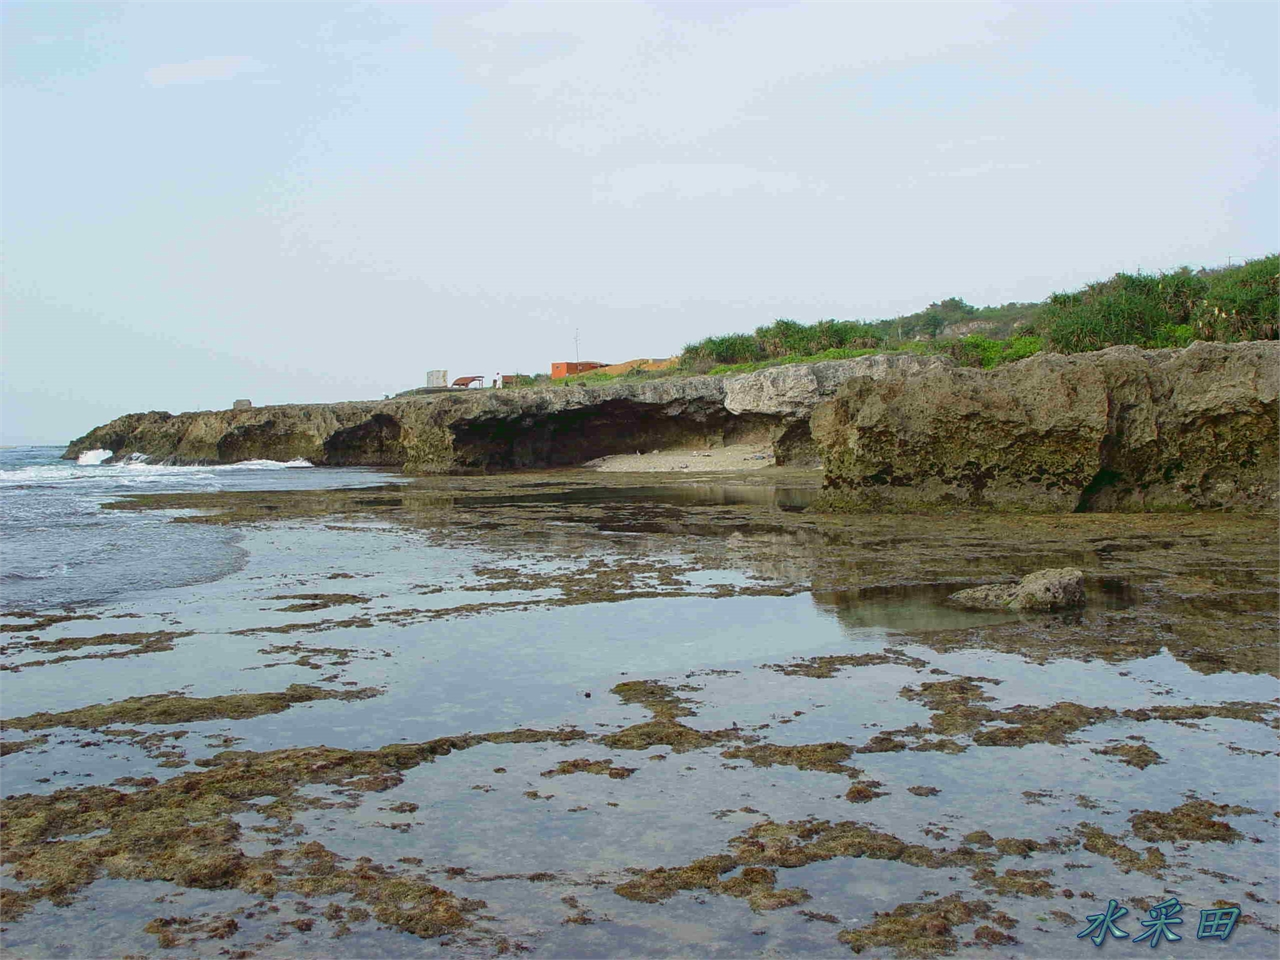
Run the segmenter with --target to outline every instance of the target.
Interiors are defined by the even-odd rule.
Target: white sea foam
[[[252,460],[231,464],[184,466],[148,463],[146,455],[136,454],[117,464],[107,464],[102,461],[112,455],[110,451],[101,450],[82,453],[76,462],[22,467],[0,471],[0,487],[15,487],[89,481],[98,481],[109,487],[116,484],[124,486],[149,485],[167,481],[176,483],[176,490],[193,487],[217,489],[217,476],[231,477],[244,472],[273,471],[301,468],[313,468],[313,464],[301,458],[286,462],[267,460]]]
[[[298,458],[285,462],[270,460],[256,460],[244,461],[234,464],[220,466],[218,469],[233,468],[266,469],[309,468],[315,466],[304,458]]]

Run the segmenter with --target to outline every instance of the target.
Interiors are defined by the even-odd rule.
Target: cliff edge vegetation
[[[1194,271],[1189,267],[1153,274],[1121,273],[1071,292],[1055,293],[1040,303],[1011,302],[1000,306],[976,307],[957,297],[946,298],[910,315],[874,321],[827,320],[807,325],[783,318],[750,333],[710,337],[686,346],[680,356],[680,368],[705,372],[730,372],[719,368],[821,359],[843,359],[846,352],[901,349],[943,353],[967,366],[991,367],[1039,352],[1077,353],[1126,344],[1149,348],[1186,347],[1196,340],[1226,342],[1276,339],[1280,328],[1280,255],[1269,255],[1234,266]]]
[[[1055,293],[1042,302],[1011,302],[997,306],[975,307],[959,297],[948,297],[914,313],[889,319],[856,321],[828,319],[810,325],[783,318],[752,331],[711,337],[686,345],[673,368],[624,374],[632,379],[701,374],[744,373],[770,366],[847,359],[883,352],[946,355],[962,366],[990,368],[1043,352],[1078,353],[1127,344],[1152,349],[1189,346],[1194,341],[1236,342],[1276,339],[1280,328],[1280,255],[1269,255],[1234,266],[1195,270],[1188,267],[1163,273],[1121,273],[1073,291]],[[594,371],[569,379],[582,383],[601,383],[614,377]]]

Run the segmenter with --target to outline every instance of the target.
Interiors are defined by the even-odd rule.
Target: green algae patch
[[[308,621],[272,626],[244,628],[228,632],[233,636],[251,636],[262,633],[289,634],[297,632],[321,632],[334,629],[355,628],[372,628],[375,624],[370,617],[362,616],[338,620],[324,619],[317,621]]]
[[[541,776],[545,778],[583,773],[606,776],[612,779],[626,779],[636,772],[638,768],[615,766],[611,759],[593,761],[586,758],[580,758],[561,762],[555,768],[542,772]]]
[[[1215,705],[1161,705],[1123,711],[1122,716],[1138,721],[1157,720],[1177,721],[1182,720],[1200,720],[1212,718],[1235,719],[1250,722],[1265,723],[1273,727],[1280,726],[1280,719],[1274,716],[1280,708],[1275,703],[1238,701],[1232,701]]]
[[[295,856],[295,876],[287,885],[288,889],[309,897],[345,894],[370,906],[375,920],[425,939],[438,937],[472,923],[466,915],[487,906],[483,901],[462,899],[422,878],[402,875],[365,857],[358,858],[352,867],[339,866],[343,859],[315,840],[301,846]]]
[[[777,889],[777,871],[844,857],[896,861],[925,870],[969,870],[975,883],[1005,896],[1053,897],[1050,869],[994,871],[993,866],[1004,857],[1024,858],[1037,851],[1061,852],[1065,845],[1059,840],[1040,841],[1014,838],[995,839],[983,830],[967,835],[964,845],[954,848],[934,848],[908,842],[863,823],[852,821],[833,822],[811,818],[783,823],[769,820],[758,823],[729,841],[730,852],[703,857],[684,866],[629,870],[633,878],[614,888],[617,894],[628,899],[657,904],[681,891],[699,890],[747,899],[756,911],[801,903],[808,893],[799,888]],[[1008,930],[1017,922],[1001,913],[992,920]],[[881,944],[859,939],[860,949]],[[736,877],[725,877],[741,867]]]
[[[265,669],[289,665],[306,667],[315,670],[348,665],[357,653],[356,648],[320,647],[311,647],[299,642],[289,645],[278,644],[259,649],[258,654],[269,656],[297,655],[296,659],[282,660],[264,664],[259,667],[250,667],[245,669]],[[328,664],[315,661],[317,657],[328,659]],[[369,659],[367,655],[362,659]]]
[[[283,749],[269,752],[225,751],[198,764],[207,768],[160,783],[136,780],[131,793],[105,787],[64,788],[48,795],[27,794],[7,798],[0,815],[0,857],[10,878],[28,884],[27,889],[0,892],[0,918],[14,920],[43,899],[58,905],[69,903],[74,893],[101,876],[130,880],[165,880],[181,886],[214,889],[234,887],[260,897],[288,890],[308,895],[341,891],[370,904],[381,921],[422,936],[437,936],[463,908],[454,900],[361,859],[351,868],[337,866],[339,858],[318,844],[304,844],[291,852],[276,850],[257,858],[240,850],[241,828],[233,816],[251,810],[278,824],[258,831],[291,837],[303,832],[293,821],[294,811],[332,806],[328,800],[300,794],[301,787],[325,784],[351,795],[384,791],[404,782],[402,772],[445,755],[484,743],[568,742],[586,737],[582,730],[518,730],[486,734],[468,734],[359,752],[325,747]],[[250,803],[265,796],[275,798],[263,805]]]
[[[63,727],[91,729],[118,723],[157,724],[176,724],[218,719],[243,719],[282,712],[296,704],[322,700],[363,700],[380,695],[378,688],[363,688],[347,691],[333,691],[310,685],[292,684],[285,691],[256,694],[236,694],[202,698],[163,694],[144,696],[57,713],[42,712],[26,716],[0,721],[0,729],[16,729],[25,731]]]
[[[908,745],[906,741],[897,738],[888,732],[881,732],[872,737],[867,743],[860,746],[855,751],[860,754],[900,752],[907,749]],[[893,731],[897,733],[905,733],[908,731]]]
[[[905,750],[904,735],[923,740],[912,750],[938,750],[950,753],[963,752],[964,746],[948,738],[955,735],[968,735],[978,746],[1019,747],[1034,743],[1067,744],[1074,733],[1089,726],[1121,718],[1133,721],[1200,719],[1218,717],[1277,725],[1275,704],[1235,701],[1213,705],[1162,705],[1121,711],[1063,701],[1044,707],[1019,705],[997,710],[984,705],[993,700],[979,684],[999,682],[984,677],[960,677],[949,680],[904,687],[898,695],[931,709],[930,730],[943,738],[924,742],[924,730],[918,726],[879,733],[857,750],[861,753]],[[1092,752],[1121,757],[1122,761],[1141,768],[1162,760],[1150,747],[1125,745],[1104,748]]]
[[[776,870],[760,867],[745,867],[739,875],[720,882],[714,891],[725,895],[746,900],[753,911],[757,913],[797,905],[811,899],[811,895],[801,887],[778,889]]]
[[[646,750],[654,746],[663,745],[671,747],[674,752],[681,753],[714,746],[728,740],[743,740],[742,731],[735,729],[728,729],[712,731],[701,731],[675,721],[659,719],[633,725],[599,738],[602,744],[613,749],[636,750]]]
[[[101,618],[97,615],[91,614],[55,614],[40,616],[29,611],[18,611],[3,615],[6,620],[21,616],[27,617],[30,622],[0,624],[0,633],[37,632],[60,623],[79,620],[97,620]]]
[[[1098,749],[1094,749],[1090,752],[1098,755],[1118,757],[1122,763],[1141,769],[1165,762],[1160,754],[1145,744],[1117,744]]]
[[[194,631],[155,631],[149,632],[109,633],[86,637],[66,637],[53,640],[8,644],[0,648],[0,657],[22,652],[37,651],[53,653],[62,653],[89,647],[117,645],[144,646],[157,641],[166,642],[193,635]]]
[[[38,737],[15,741],[0,741],[0,757],[27,750],[41,747],[48,743],[48,737],[44,736],[36,736]]]
[[[1129,818],[1134,834],[1147,842],[1167,841],[1232,842],[1242,838],[1242,834],[1224,821],[1212,819],[1216,816],[1236,816],[1258,813],[1254,809],[1235,805],[1217,804],[1196,798],[1165,812],[1155,811],[1140,811]]]
[[[174,650],[174,640],[193,635],[195,631],[153,631],[148,632],[114,633],[102,634],[89,637],[71,637],[54,640],[7,644],[0,648],[0,656],[9,656],[17,654],[35,652],[61,654],[50,659],[41,659],[10,665],[0,665],[0,670],[15,672],[34,667],[53,665],[77,660],[122,658]],[[76,656],[65,655],[67,651],[100,646],[127,646],[133,649]]]
[[[326,609],[336,606],[364,604],[370,602],[370,598],[359,595],[335,593],[307,593],[303,594],[276,595],[265,598],[269,600],[290,600],[301,601],[279,608],[279,612],[308,612]]]
[[[843,930],[836,939],[848,945],[856,955],[870,948],[882,947],[892,949],[897,957],[906,960],[925,960],[953,953],[961,946],[954,928],[972,924],[991,915],[991,905],[982,900],[966,900],[957,893],[938,900],[903,904],[886,913],[875,913],[872,923],[855,930]]]
[[[674,720],[679,717],[695,716],[695,711],[688,705],[697,702],[677,695],[682,692],[695,692],[702,689],[688,684],[675,687],[653,680],[641,680],[618,683],[609,691],[616,695],[624,704],[641,706],[652,713],[656,720]]]
[[[973,735],[974,743],[987,746],[1021,746],[1032,743],[1064,744],[1071,734],[1087,726],[1112,719],[1117,715],[1115,711],[1105,707],[1086,707],[1076,703],[1060,702],[1047,707],[1033,707],[1020,705],[995,713],[992,718],[1015,726],[982,730]]]
[[[1147,847],[1141,854],[1095,825],[1085,822],[1078,826],[1076,833],[1083,841],[1083,848],[1087,851],[1111,860],[1115,863],[1122,873],[1130,873],[1133,869],[1161,880],[1168,863],[1162,852],[1156,846]]]
[[[701,858],[683,867],[668,868],[661,867],[646,871],[636,870],[634,879],[614,887],[614,892],[627,899],[650,903],[657,903],[683,890],[711,890],[718,887],[720,876],[738,867],[737,861],[731,856],[722,854]]]
[[[968,749],[968,745],[960,743],[954,739],[943,737],[944,738],[928,739],[924,740],[918,744],[909,748],[913,752],[939,752],[952,755],[962,753]]]
[[[863,803],[870,802],[880,797],[889,795],[887,791],[882,791],[875,789],[883,784],[878,781],[872,780],[851,785],[845,793],[844,798],[851,803]]]
[[[963,677],[934,683],[922,683],[919,688],[906,687],[898,694],[905,699],[920,702],[931,710],[930,726],[935,733],[946,735],[968,734],[978,746],[1018,747],[1033,743],[1064,744],[1070,735],[1087,726],[1117,718],[1117,712],[1107,707],[1089,707],[1065,701],[1046,707],[1019,705],[996,711],[982,704],[993,700],[976,681],[987,683],[996,682],[986,678]],[[986,727],[990,723],[999,723],[1003,726]],[[899,734],[911,731],[893,731]]]
[[[801,676],[819,679],[833,678],[840,670],[891,664],[920,668],[927,666],[927,662],[892,648],[886,648],[883,652],[853,655],[837,655],[817,656],[782,664],[763,664],[761,668],[772,670],[787,676]]]
[[[773,744],[762,744],[746,747],[736,747],[723,752],[721,756],[726,759],[747,759],[756,767],[789,766],[802,770],[811,770],[844,775],[853,778],[860,776],[862,772],[859,768],[844,766],[844,762],[852,756],[854,750],[846,744],[837,742],[792,746],[781,746]]]
[[[738,864],[732,856],[719,855],[700,859],[684,867],[672,868],[661,867],[651,870],[633,870],[635,878],[614,887],[614,892],[627,899],[650,903],[661,902],[681,891],[700,890],[746,900],[754,912],[773,910],[802,903],[810,899],[808,892],[800,888],[776,889],[777,876],[774,870],[761,867],[747,867],[738,875],[722,881],[721,876],[737,868]]]
[[[912,844],[856,821],[831,822],[824,820],[808,819],[783,823],[769,821],[753,826],[742,835],[729,841],[738,862],[791,868],[841,857],[898,860],[911,865],[933,869],[970,867],[990,864],[999,857],[964,848],[948,851]]]
[[[973,872],[973,880],[984,888],[986,893],[1004,896],[1031,896],[1045,898],[1054,897],[1054,886],[1045,879],[1053,874],[1052,869],[1025,870],[1007,869],[1001,874],[990,868],[981,868]]]
[[[902,698],[921,703],[934,713],[929,722],[934,732],[944,735],[970,734],[994,715],[994,711],[974,704],[993,701],[976,681],[981,678],[959,677],[952,680],[922,683],[919,688],[905,687],[898,693]]]

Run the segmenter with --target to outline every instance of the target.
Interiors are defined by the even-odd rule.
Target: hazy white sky
[[[553,360],[572,359],[577,328],[584,360],[668,355],[704,335],[748,330],[774,319],[877,318],[913,311],[947,295],[982,304],[1035,299],[1126,268],[1151,270],[1261,255],[1278,249],[1276,4],[601,3],[543,4],[169,3],[155,4],[7,3],[3,11],[3,442],[63,442],[126,411],[222,408],[239,396],[261,403],[373,398],[421,384],[429,367],[459,375],[546,371]]]

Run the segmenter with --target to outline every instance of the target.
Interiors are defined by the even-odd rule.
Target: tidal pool
[[[179,523],[225,523],[229,503],[244,563],[209,583],[167,587],[97,605],[24,611],[3,620],[4,950],[18,956],[142,955],[399,957],[424,955],[663,956],[1095,956],[1086,919],[1117,899],[1132,939],[1154,904],[1176,895],[1185,912],[1174,956],[1274,956],[1278,938],[1276,678],[1248,645],[1274,624],[1274,609],[1242,598],[1274,591],[1273,531],[1226,518],[1060,519],[1001,534],[974,517],[917,525],[816,517],[787,509],[774,493],[558,488],[528,496],[473,479],[381,493],[326,491],[310,517],[298,501],[263,520],[260,495],[155,499]],[[1006,578],[1071,560],[1087,570],[1090,604],[1082,611],[1033,617],[951,610],[944,597],[979,576]],[[1200,911],[1237,906],[1242,915],[1228,943],[1195,937]],[[1237,572],[1231,586],[1206,579],[1206,555]]]

